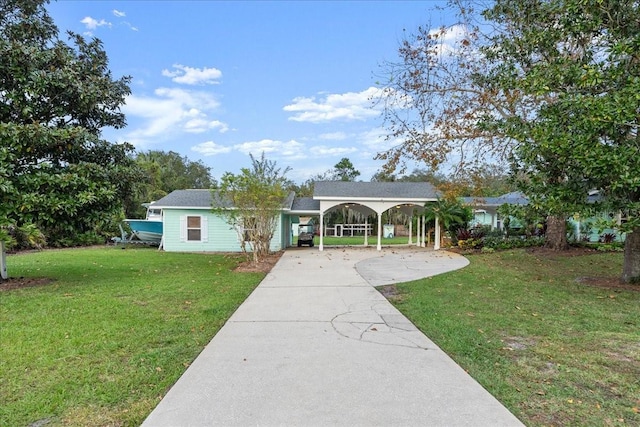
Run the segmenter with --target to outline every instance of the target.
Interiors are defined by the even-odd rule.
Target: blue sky
[[[250,165],[249,152],[258,157],[262,153],[282,167],[292,167],[287,177],[300,183],[313,175],[327,171],[343,157],[348,157],[361,173],[360,179],[367,181],[382,166],[373,156],[386,147],[380,114],[369,99],[376,94],[382,70],[379,64],[397,59],[397,50],[404,30],[411,34],[420,25],[438,26],[451,23],[448,17],[433,9],[440,3],[432,1],[294,1],[255,2],[219,1],[64,1],[52,2],[48,8],[61,32],[68,30],[102,39],[114,77],[132,75],[131,94],[123,108],[129,125],[122,130],[104,129],[103,137],[112,141],[129,141],[140,151],[155,150],[174,151],[211,167],[213,176],[218,178],[226,171],[237,173],[239,169]]]

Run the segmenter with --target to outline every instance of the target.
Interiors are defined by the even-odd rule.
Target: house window
[[[186,221],[187,219],[187,241],[201,241],[202,231],[202,218],[199,216],[187,216]]]
[[[181,243],[192,243],[196,242],[201,243],[208,243],[209,236],[208,223],[208,218],[206,214],[204,215],[184,215],[180,216],[180,227],[179,238]]]

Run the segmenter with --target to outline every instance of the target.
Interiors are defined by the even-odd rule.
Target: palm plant
[[[440,227],[440,244],[442,244],[443,235],[444,235],[443,231],[452,229],[452,227],[466,227],[468,222],[473,218],[473,213],[470,207],[464,206],[459,200],[439,199],[435,202],[425,203],[425,218],[427,221],[435,223],[436,218],[437,219]]]

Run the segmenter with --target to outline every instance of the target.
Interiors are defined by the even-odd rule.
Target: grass
[[[617,276],[621,271],[622,255],[610,253],[578,256],[545,255],[515,250],[499,253],[469,256],[471,265],[459,271],[396,286],[392,302],[424,332],[528,426],[546,426],[583,425],[587,426],[640,425],[640,292],[620,289],[606,289],[582,284],[576,279],[587,276]]]
[[[351,237],[349,236],[339,237],[325,236],[323,239],[324,246],[360,246],[364,245],[364,236],[355,236]],[[390,245],[406,245],[408,242],[408,236],[396,236],[392,238],[383,238],[381,243],[383,246]],[[369,236],[368,241],[368,246],[377,246],[377,236]],[[314,240],[315,245],[319,245],[319,237],[315,235]],[[292,245],[295,247],[297,243],[297,236],[294,236]],[[415,235],[412,240],[415,245]]]
[[[265,275],[260,273],[238,273],[232,271],[242,259],[238,256],[169,253],[147,248],[118,248],[110,247],[51,251],[9,256],[7,261],[11,277],[49,277],[56,280],[50,285],[0,292],[0,426],[48,425],[84,426],[91,425],[138,426],[188,366]]]
[[[108,248],[48,251],[7,257],[11,276],[55,278],[51,285],[0,292],[0,425],[86,426],[91,425],[138,426],[264,275],[232,271],[241,259],[237,256],[168,253],[146,248]],[[587,286],[575,279],[587,276],[617,276],[621,270],[622,254],[608,253],[570,257],[515,250],[469,256],[471,265],[459,271],[396,286],[397,295],[391,301],[467,371],[529,426],[570,425],[640,425],[640,292]]]

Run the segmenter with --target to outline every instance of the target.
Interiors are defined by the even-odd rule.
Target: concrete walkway
[[[465,258],[451,253],[412,248],[390,248],[379,252],[369,249],[328,249],[322,252],[307,248],[287,250],[277,264],[213,339],[144,422],[143,426],[493,426],[522,426],[515,417],[401,314],[373,286],[412,280],[464,267],[468,262]]]

